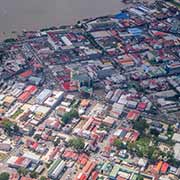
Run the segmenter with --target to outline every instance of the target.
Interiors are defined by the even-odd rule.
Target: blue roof
[[[128,19],[129,18],[129,14],[125,13],[119,13],[115,15],[115,18],[118,19]]]
[[[128,32],[134,35],[141,35],[142,31],[142,29],[138,28],[128,28]]]

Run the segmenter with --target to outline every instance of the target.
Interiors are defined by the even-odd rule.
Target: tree
[[[139,174],[136,180],[144,180],[143,176]]]
[[[65,124],[69,123],[73,118],[78,118],[79,116],[78,111],[74,109],[73,109],[69,112],[67,112],[63,115],[62,120],[64,123]]]
[[[41,135],[39,134],[37,134],[34,136],[34,140],[35,138],[38,142],[41,138]]]
[[[5,172],[2,172],[0,175],[0,180],[9,180],[9,175],[10,177],[9,173]]]
[[[123,143],[120,139],[115,139],[113,143],[113,147],[114,145],[118,150],[125,147]]]
[[[6,133],[10,136],[14,133],[17,133],[19,130],[19,128],[16,123],[14,123],[6,119],[7,120],[3,120],[2,124]]]
[[[20,176],[22,175],[25,176],[28,174],[28,170],[25,168],[19,168],[17,171]]]
[[[77,137],[78,138],[74,138],[70,139],[68,143],[70,147],[74,148],[75,150],[80,151],[84,149],[85,144],[84,139]]]
[[[4,42],[7,43],[12,43],[16,42],[16,39],[10,38],[9,39],[5,39]]]
[[[55,141],[54,142],[54,146],[58,146],[60,143],[60,138],[59,138]]]
[[[40,180],[46,180],[48,179],[44,176],[42,176],[41,175]]]
[[[30,177],[33,178],[37,178],[38,175],[37,172],[33,171],[30,173]]]
[[[134,124],[133,128],[138,131],[139,131],[139,132],[141,135],[144,134],[145,131],[148,127],[148,125],[145,120],[138,120],[140,121],[135,121]]]

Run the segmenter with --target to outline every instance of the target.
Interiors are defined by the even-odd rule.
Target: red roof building
[[[82,173],[78,174],[78,176],[74,179],[77,180],[87,180],[88,179],[86,175],[83,173]]]
[[[85,180],[89,178],[87,177],[89,177],[91,173],[94,169],[96,165],[97,164],[93,161],[88,161],[84,167],[83,168],[81,172],[82,173],[79,173],[75,179],[76,180]]]
[[[93,171],[91,175],[91,180],[97,180],[98,176],[98,172],[97,171]]]
[[[19,101],[24,103],[25,102],[30,98],[31,94],[27,91],[25,92],[23,92],[18,98]]]
[[[143,102],[140,102],[138,105],[137,109],[141,111],[144,111],[147,106],[147,103]]]
[[[140,112],[136,110],[133,110],[129,111],[127,115],[127,119],[130,120],[136,121],[139,117],[140,116]]]
[[[33,71],[32,70],[28,70],[24,72],[19,75],[21,78],[27,78],[32,75]]]
[[[159,173],[163,164],[163,161],[159,161],[155,167],[154,166],[154,171],[157,173]]]
[[[117,180],[125,180],[127,179],[120,176],[119,177],[118,175]]]
[[[67,159],[71,159],[76,160],[78,159],[78,154],[72,151],[68,150],[67,150],[63,153],[63,157]]]
[[[167,171],[169,167],[169,164],[165,162],[164,162],[161,168],[161,173],[166,174]]]
[[[78,163],[79,163],[84,166],[85,166],[89,159],[87,155],[85,154],[81,154],[78,159]]]
[[[27,91],[31,94],[33,94],[37,91],[37,87],[34,85],[30,85],[26,87],[24,91]]]
[[[38,180],[33,178],[23,176],[23,178],[22,176],[20,180]]]

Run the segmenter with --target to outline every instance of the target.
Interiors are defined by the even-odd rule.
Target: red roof
[[[21,78],[26,78],[32,75],[33,71],[32,73],[32,70],[28,70],[24,72],[19,75]]]
[[[76,160],[78,158],[78,154],[72,151],[66,150],[63,155],[63,157]]]
[[[19,180],[38,180],[33,178],[28,177],[24,177],[26,176],[20,178],[22,179]]]
[[[87,180],[87,176],[83,173],[82,173],[78,174],[78,176],[74,179],[77,180]]]
[[[109,153],[111,150],[111,146],[105,146],[104,149],[105,152]]]
[[[79,156],[78,161],[81,165],[85,165],[87,162],[89,158],[88,157],[86,154],[83,154]]]
[[[159,161],[155,167],[154,170],[159,173],[159,172],[162,166],[163,162],[164,161]]]
[[[137,108],[140,110],[144,110],[146,108],[147,104],[148,103],[142,102],[139,103]]]
[[[97,180],[98,176],[98,172],[97,171],[93,171],[91,175],[91,180]]]
[[[120,176],[119,177],[118,175],[117,180],[125,180],[127,179]]]
[[[32,148],[35,149],[38,147],[38,143],[36,141],[34,144],[33,142]]]
[[[68,90],[66,91],[70,90],[70,82],[64,82],[63,85],[64,90]]]
[[[130,120],[137,120],[140,114],[140,112],[136,110],[132,110],[128,112],[127,119]]]
[[[24,157],[18,157],[15,162],[17,164],[22,164],[25,159]]]
[[[31,93],[32,94],[33,94],[37,91],[37,87],[34,85],[30,85],[26,87],[24,91],[27,91]]]
[[[30,98],[31,94],[27,91],[25,92],[23,92],[18,98],[19,101],[25,102]]]
[[[164,162],[161,168],[161,173],[165,174],[167,172],[169,165],[169,164],[165,162],[165,164]]]

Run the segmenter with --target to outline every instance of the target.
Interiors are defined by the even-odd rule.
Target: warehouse
[[[51,96],[52,92],[52,91],[48,89],[44,89],[36,98],[36,102],[39,104],[42,104],[47,98]]]
[[[48,171],[48,177],[51,178],[55,179],[58,178],[63,171],[65,167],[65,161],[59,159],[59,160],[54,161],[54,162],[50,167]]]

